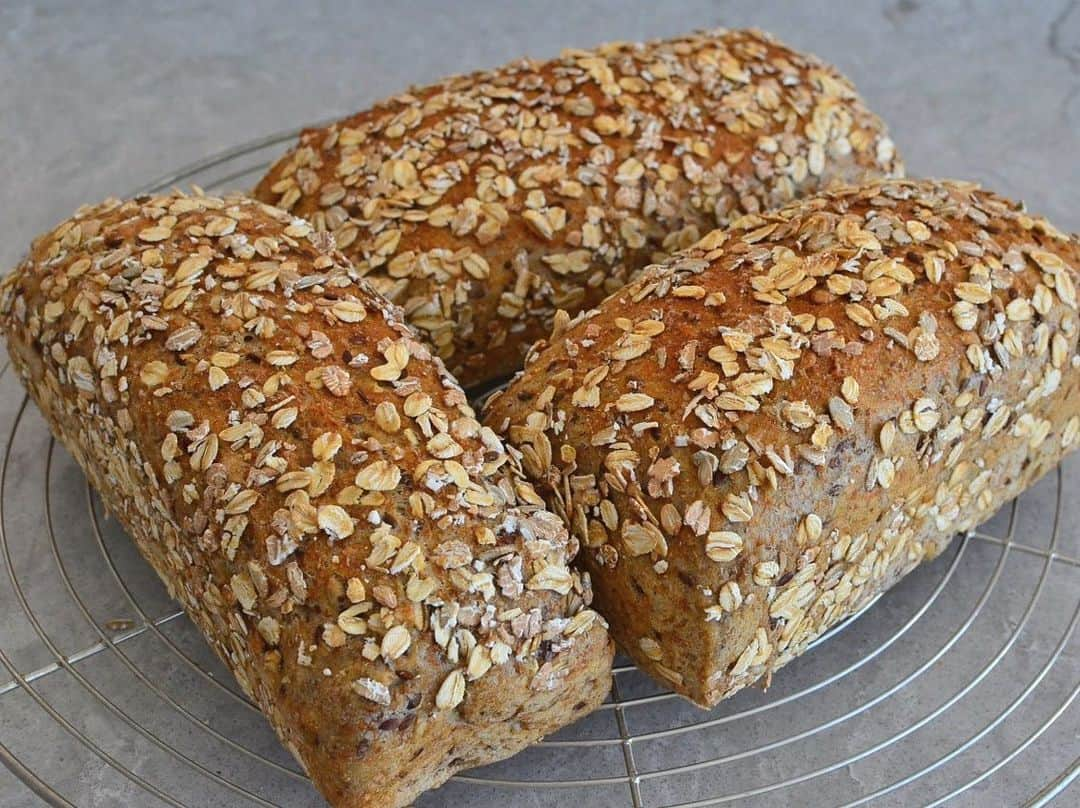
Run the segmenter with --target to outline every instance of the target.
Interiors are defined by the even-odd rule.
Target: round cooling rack
[[[939,559],[915,571],[868,609],[834,629],[776,676],[769,691],[746,690],[709,713],[701,711],[659,687],[620,658],[610,700],[594,714],[506,762],[469,772],[420,799],[418,806],[598,806],[602,808],[680,808],[731,803],[750,806],[961,805],[1035,805],[1080,803],[1080,707],[1080,648],[1075,638],[1080,604],[1080,458],[1077,454],[975,532],[957,538]],[[319,796],[115,522],[107,516],[73,460],[57,445],[11,371],[4,367],[0,383],[0,759],[30,791],[0,772],[0,804],[14,805],[320,806]],[[211,191],[249,187],[297,133],[289,132],[244,145],[164,177],[140,190],[196,185]]]

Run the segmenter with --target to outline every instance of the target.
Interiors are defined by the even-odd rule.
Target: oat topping
[[[577,548],[558,519],[546,511],[495,433],[481,426],[462,391],[434,356],[321,231],[286,213],[250,200],[175,193],[89,207],[35,242],[30,256],[0,287],[0,315],[19,367],[35,399],[159,572],[251,694],[307,762],[318,753],[295,715],[281,713],[322,698],[351,722],[342,731],[367,743],[423,710],[455,711],[493,677],[497,691],[565,678],[575,644],[590,642],[602,669],[606,625],[589,608],[589,584],[567,566]],[[413,161],[403,158],[382,172],[387,182],[411,189],[418,181]],[[292,694],[285,708],[276,695],[285,676]],[[383,231],[379,244],[387,256],[397,243]],[[43,357],[27,364],[30,349]]]
[[[532,351],[523,374],[487,404],[486,423],[504,430],[524,469],[581,543],[600,607],[620,616],[612,632],[641,665],[707,705],[774,670],[806,647],[813,638],[995,509],[1006,491],[1015,491],[1078,443],[1080,388],[1076,283],[1080,243],[1006,200],[963,183],[883,181],[828,193],[771,213],[745,215],[648,271],[597,309],[566,323]],[[689,603],[680,616],[627,601],[627,591],[644,592],[643,603]]]
[[[527,60],[414,89],[325,128],[307,131],[258,185],[259,198],[308,218],[319,232],[333,233],[337,244],[381,293],[403,306],[406,316],[467,386],[517,369],[527,345],[550,330],[560,309],[577,313],[625,284],[644,264],[689,245],[715,226],[768,209],[833,182],[903,173],[883,124],[866,109],[847,80],[818,59],[792,51],[762,32],[716,30],[647,44],[614,43],[591,50],[568,50],[552,61]],[[776,272],[777,289],[795,290],[814,281],[790,269]],[[362,315],[345,299],[330,303],[329,315],[347,323]],[[903,281],[885,267],[865,282],[884,292]],[[928,225],[914,220],[904,224],[908,241],[930,238]],[[625,354],[647,348],[648,333],[642,332],[625,343]],[[395,364],[387,361],[375,378],[393,379]],[[693,297],[699,292],[689,283],[676,294]]]

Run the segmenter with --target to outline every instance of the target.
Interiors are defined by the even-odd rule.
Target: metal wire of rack
[[[611,697],[598,712],[508,761],[458,776],[418,805],[580,805],[684,808],[731,803],[750,805],[977,804],[1044,806],[1071,788],[1079,775],[1080,659],[1074,637],[1080,611],[1080,462],[1075,456],[978,530],[957,539],[942,557],[912,574],[876,604],[836,627],[777,677],[770,692],[746,691],[711,712],[701,712],[654,684],[623,659],[617,664]],[[99,503],[71,458],[57,447],[5,364],[0,373],[0,656],[0,761],[40,799],[51,805],[320,805],[320,799],[266,724]],[[196,184],[211,191],[249,186],[278,151],[298,134],[291,131],[240,146],[161,177],[139,191]]]

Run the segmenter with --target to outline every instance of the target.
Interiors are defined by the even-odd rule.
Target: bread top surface
[[[155,520],[181,541],[150,550],[165,555],[172,588],[215,626],[211,633],[265,709],[297,704],[307,725],[296,740],[309,767],[322,755],[345,767],[363,753],[368,731],[405,728],[419,712],[469,721],[470,693],[487,677],[516,676],[538,690],[558,686],[569,646],[602,630],[580,577],[567,567],[576,547],[514,468],[498,436],[478,423],[462,391],[389,303],[375,294],[325,236],[284,212],[250,200],[173,194],[87,207],[33,244],[29,257],[2,282],[2,327],[47,415],[55,406],[82,430],[73,448],[79,458],[96,446],[110,457],[91,457],[136,525],[156,534]]]
[[[575,312],[599,302],[650,261],[694,242],[704,233],[744,213],[769,209],[832,182],[903,173],[883,124],[862,104],[850,82],[829,65],[790,49],[762,32],[717,30],[651,43],[614,43],[591,50],[569,50],[551,61],[520,60],[501,68],[453,78],[397,96],[325,128],[304,131],[297,146],[276,163],[255,189],[258,197],[309,218],[319,230],[333,232],[339,246],[384,295],[404,306],[407,318],[429,340],[466,387],[518,369],[527,345],[548,333],[557,309]]]
[[[616,638],[644,664],[673,655],[650,638],[691,611],[681,643],[707,642],[705,626],[717,631],[716,655],[698,659],[705,677],[728,651],[764,654],[773,634],[769,607],[745,622],[724,621],[725,615],[778,586],[789,604],[803,581],[791,576],[799,559],[835,529],[874,536],[875,524],[898,489],[916,500],[902,503],[937,521],[942,540],[956,528],[953,496],[994,499],[983,457],[992,457],[998,433],[1077,445],[1078,406],[1060,424],[1047,421],[1038,402],[1078,375],[1076,285],[1080,243],[1006,200],[964,183],[889,181],[827,193],[768,214],[745,217],[668,260],[534,348],[523,372],[486,406],[484,421],[503,433],[548,501],[569,520]],[[930,466],[950,469],[945,487],[923,477]],[[1007,367],[1020,391],[999,385]],[[700,688],[694,698],[714,700]]]

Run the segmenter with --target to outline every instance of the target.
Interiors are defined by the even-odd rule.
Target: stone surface
[[[761,27],[840,66],[890,125],[911,174],[977,179],[1003,194],[1020,197],[1066,230],[1080,230],[1080,2],[946,2],[594,2],[476,3],[194,2],[26,3],[7,0],[0,13],[0,269],[18,261],[30,238],[86,202],[130,191],[179,166],[264,135],[353,111],[384,95],[448,74],[612,39],[653,38],[716,25]],[[604,779],[579,790],[510,788],[455,781],[420,804],[632,806],[617,721],[644,738],[633,746],[642,805],[655,806],[745,792],[745,804],[834,804],[873,794],[920,772],[922,776],[875,799],[875,805],[925,804],[959,788],[1016,751],[1010,762],[955,798],[954,805],[1020,804],[1076,770],[1080,658],[1075,637],[1080,547],[1076,497],[1060,497],[1080,480],[1080,463],[1074,455],[1058,478],[1048,478],[1018,502],[1009,551],[1010,508],[981,529],[984,535],[915,574],[837,637],[782,672],[767,695],[748,691],[708,715],[665,698],[634,671],[618,675],[625,715],[606,709],[557,737],[601,745],[542,747],[477,775],[489,779]],[[38,677],[42,697],[129,770],[186,805],[231,805],[245,802],[203,769],[275,803],[321,805],[310,788],[283,769],[293,766],[184,618],[150,631],[111,573],[112,564],[147,617],[170,614],[161,588],[112,522],[104,522],[101,547],[91,530],[85,488],[70,458],[55,451],[44,503],[48,439],[37,413],[28,412],[11,438],[20,395],[13,378],[0,377],[0,451],[11,447],[0,512],[16,576],[39,623],[64,655],[84,651],[99,639],[74,605],[52,553],[53,539],[70,583],[99,625],[112,618],[132,618],[139,633],[112,649],[93,654],[74,668]],[[0,740],[67,798],[80,805],[164,804],[88,751],[32,701],[0,666]],[[23,675],[49,665],[53,658],[22,610],[0,553],[0,649]],[[0,765],[0,806],[38,805],[32,793]],[[661,770],[720,758],[721,763],[662,777]],[[44,533],[44,513],[51,513],[56,534]],[[145,672],[155,688],[131,674],[131,666]],[[86,682],[115,704],[103,707]],[[203,766],[197,775],[176,750]],[[133,730],[116,709],[147,729]],[[1079,799],[1075,784],[1060,802]]]
[[[920,0],[851,3],[727,2],[631,3],[558,1],[526,4],[417,2],[388,5],[283,1],[244,4],[147,2],[84,3],[64,0],[42,4],[0,3],[0,184],[0,267],[16,261],[30,237],[69,214],[78,204],[129,191],[162,172],[246,140],[356,109],[410,84],[526,55],[550,56],[566,45],[587,46],[603,40],[657,37],[717,24],[762,27],[833,62],[852,77],[872,106],[888,120],[913,174],[955,176],[982,180],[1002,193],[1019,196],[1066,228],[1080,229],[1080,13],[1075,2],[927,2]]]

